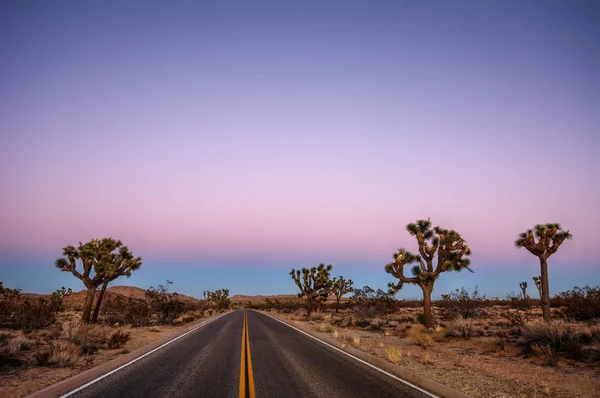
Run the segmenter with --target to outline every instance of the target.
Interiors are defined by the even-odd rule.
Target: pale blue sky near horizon
[[[206,288],[229,288],[233,294],[294,293],[288,270],[325,262],[360,286],[383,288],[393,279],[382,270],[398,246],[416,252],[415,241],[405,232],[405,224],[430,216],[434,224],[461,232],[473,250],[473,273],[443,275],[437,283],[436,294],[455,287],[479,285],[482,294],[503,297],[540,271],[535,257],[512,246],[519,233],[538,223],[559,222],[574,235],[550,260],[552,294],[585,284],[600,285],[600,270],[596,253],[599,240],[600,166],[600,1],[380,1],[142,1],[3,1],[0,9],[0,281],[28,292],[49,292],[61,286],[81,287],[75,278],[53,268],[62,247],[96,237],[112,236],[120,239],[145,260],[141,270],[130,279],[118,282],[145,287],[173,279],[175,291],[199,297]],[[409,287],[398,296],[419,297],[418,288]]]

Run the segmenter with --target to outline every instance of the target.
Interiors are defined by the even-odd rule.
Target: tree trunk
[[[339,311],[339,305],[341,297],[342,296],[337,297],[336,295],[336,313],[340,312]]]
[[[87,292],[83,310],[82,318],[82,322],[87,323],[91,322],[90,321],[90,316],[96,289],[96,287],[88,287],[88,291]]]
[[[527,300],[526,289],[522,289],[523,295],[523,299],[526,300]]]
[[[424,326],[429,329],[432,325],[432,319],[431,300],[431,296],[432,288],[426,286],[422,286],[423,294],[424,319]]]
[[[94,312],[92,317],[91,322],[96,323],[98,322],[98,318],[101,306],[101,303],[107,287],[108,283],[108,281],[103,284],[101,289],[99,293]]]
[[[544,256],[540,256],[541,276],[541,303],[543,314],[543,318],[545,322],[550,322],[550,306],[549,285],[548,270],[547,261]]]

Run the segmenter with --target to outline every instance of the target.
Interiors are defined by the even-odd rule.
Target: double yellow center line
[[[252,367],[248,329],[248,323],[246,314],[244,311],[244,323],[242,333],[240,373],[239,398],[255,398],[254,380]]]

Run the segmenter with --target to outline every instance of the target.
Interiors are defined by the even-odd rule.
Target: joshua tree
[[[62,249],[64,257],[56,260],[56,267],[65,272],[69,272],[82,281],[87,289],[87,293],[82,316],[83,323],[89,323],[95,293],[98,287],[103,286],[97,302],[93,320],[97,320],[98,313],[107,284],[121,276],[129,277],[133,272],[141,267],[142,261],[141,257],[134,257],[127,247],[123,245],[121,241],[110,238],[93,239],[85,244],[79,243],[78,249],[70,245]],[[82,261],[82,272],[77,271],[77,260]]]
[[[342,296],[346,294],[354,291],[353,284],[353,280],[345,280],[342,275],[338,278],[334,278],[332,282],[333,286],[332,291],[336,298],[336,314],[339,309],[339,304]]]
[[[542,296],[541,279],[541,277],[537,276],[538,277],[533,277],[533,280],[535,284],[538,291],[538,293],[541,300]]]
[[[423,292],[424,318],[425,327],[432,327],[431,296],[435,281],[442,272],[467,270],[474,272],[469,268],[470,259],[464,257],[471,255],[471,252],[465,241],[457,231],[444,229],[438,226],[432,229],[430,219],[427,220],[419,220],[415,223],[408,224],[406,228],[409,234],[416,237],[418,245],[419,255],[415,255],[401,248],[393,256],[395,261],[385,266],[385,271],[400,280],[397,284],[392,283],[388,285],[392,294],[399,291],[405,283],[420,285]],[[411,270],[414,277],[405,277],[404,272],[404,265],[417,264]],[[437,263],[434,267],[434,258],[437,251]]]
[[[547,259],[556,252],[565,239],[572,239],[572,235],[567,231],[563,231],[560,225],[556,223],[550,223],[548,224],[539,224],[525,232],[520,234],[518,239],[514,243],[517,248],[525,247],[530,252],[539,258],[541,271],[541,302],[544,321],[550,322],[550,306],[549,285]]]
[[[292,269],[290,275],[300,290],[299,297],[305,298],[307,306],[307,315],[311,314],[313,310],[320,311],[321,304],[327,300],[328,296],[331,292],[333,286],[333,282],[330,278],[330,273],[333,267],[332,265],[325,266],[322,262],[318,267],[306,268],[299,270]]]
[[[521,281],[519,285],[522,291],[523,297],[524,300],[528,300],[526,299],[528,298],[526,293],[527,287],[527,282],[523,281],[522,283]]]
[[[213,292],[208,290],[203,292],[203,295],[206,300],[214,303],[217,309],[221,310],[229,308],[230,304],[229,293],[229,289],[219,289]]]

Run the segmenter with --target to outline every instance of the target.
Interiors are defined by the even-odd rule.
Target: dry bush
[[[463,318],[460,314],[454,320],[450,321],[447,325],[446,331],[446,335],[452,337],[460,337],[465,339],[469,339],[473,334],[474,325],[472,320]]]
[[[332,333],[332,337],[337,340],[339,337],[339,333],[337,329],[334,329]]]
[[[545,363],[550,364],[555,364],[557,360],[556,352],[550,344],[534,343],[531,347],[531,351],[538,357],[544,360]]]
[[[103,347],[107,343],[110,336],[110,328],[106,326],[94,324],[86,324],[72,321],[63,325],[63,338],[69,342],[80,346],[84,353],[91,353]]]
[[[522,329],[522,334],[521,343],[524,353],[536,353],[534,347],[537,346],[537,350],[546,350],[546,346],[550,347],[555,353],[563,352],[566,356],[575,359],[581,359],[582,355],[581,346],[578,340],[579,336],[570,325],[562,321],[555,321],[548,323],[539,321],[528,325]]]
[[[307,319],[310,321],[322,321],[324,317],[324,314],[319,312],[311,312]]]
[[[333,332],[334,328],[333,326],[327,323],[323,322],[322,322],[317,326],[317,330],[322,333],[328,333]]]
[[[361,339],[359,335],[355,334],[352,337],[352,343],[354,346],[354,347],[358,349],[359,348],[361,343]]]
[[[33,345],[33,341],[23,335],[23,333],[19,331],[16,336],[12,338],[8,344],[8,349],[10,353],[16,354],[22,351],[25,351],[31,349]]]
[[[463,287],[459,290],[457,289],[447,294],[442,294],[442,300],[437,302],[436,305],[441,308],[445,319],[453,319],[460,315],[464,318],[475,318],[481,315],[483,306],[487,305],[485,296],[479,296],[477,285],[474,290],[471,292]]]
[[[555,297],[553,299],[553,305],[562,307],[560,312],[568,319],[578,321],[592,321],[600,318],[600,286],[594,287],[586,286],[582,288],[575,287],[571,290],[560,293]]]
[[[408,337],[413,343],[426,349],[427,348],[433,346],[435,343],[431,335],[428,334],[423,327],[419,325],[419,327],[415,327],[411,328],[408,334]]]
[[[497,337],[492,338],[484,341],[484,347],[483,353],[494,353],[505,349],[505,340],[502,339]]]
[[[50,360],[51,352],[46,350],[42,350],[44,351],[39,351],[34,354],[33,357],[35,360],[37,366],[43,366],[47,364]]]
[[[150,324],[152,320],[152,312],[150,306],[146,301],[132,298],[126,298],[120,295],[104,302],[102,308],[102,319],[110,325],[130,325],[136,327],[145,326]]]
[[[0,280],[0,328],[24,330],[32,330],[41,329],[51,324],[55,321],[55,315],[54,308],[48,300],[41,298],[29,298],[21,296],[20,290],[16,289],[5,288]]]
[[[421,364],[426,365],[431,365],[435,363],[435,361],[431,357],[429,353],[430,352],[425,351],[420,354],[420,360]]]
[[[388,360],[396,365],[398,365],[399,364],[402,357],[402,351],[400,347],[395,345],[386,348],[385,350]]]
[[[51,343],[50,348],[51,346],[49,361],[57,366],[62,367],[70,367],[75,366],[79,364],[81,360],[81,350],[77,345],[70,342],[58,340]]]
[[[131,335],[130,331],[126,331],[125,329],[119,329],[110,335],[108,340],[107,345],[109,349],[115,349],[123,347],[129,340]]]

